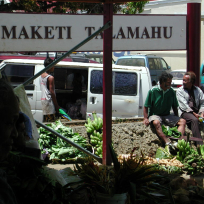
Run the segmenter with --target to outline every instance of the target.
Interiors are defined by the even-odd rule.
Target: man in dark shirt
[[[193,84],[195,84],[195,82],[196,76],[194,72],[186,72],[183,78],[183,86],[178,89],[176,94],[179,105],[179,115],[186,120],[187,125],[192,131],[193,137],[201,138],[201,136],[199,128],[199,117],[203,117],[204,115],[204,95],[201,89]],[[203,141],[199,141],[198,140],[197,145],[203,144]]]

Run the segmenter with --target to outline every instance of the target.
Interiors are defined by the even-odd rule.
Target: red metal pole
[[[187,6],[187,23],[188,27],[187,44],[187,71],[193,71],[196,75],[196,86],[200,86],[200,50],[201,24],[201,4],[199,3],[188,3]]]
[[[112,136],[112,32],[112,25],[111,27],[105,30],[103,36],[103,65],[104,63],[103,70],[103,161],[102,161],[104,165],[110,165],[112,161],[110,154],[109,148],[109,144],[111,144]],[[112,24],[113,20],[113,4],[106,4],[105,2],[104,7],[104,26],[109,20]]]

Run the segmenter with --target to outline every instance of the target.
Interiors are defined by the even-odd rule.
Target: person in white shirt
[[[56,98],[55,89],[54,77],[49,73],[54,72],[54,67],[53,67],[48,70],[48,71],[43,73],[40,77],[40,87],[42,92],[41,97],[41,101],[44,118],[43,121],[46,122],[50,122],[55,120],[55,114],[59,114],[59,112],[60,106],[59,106]],[[49,57],[45,59],[44,66],[46,67],[54,61]]]

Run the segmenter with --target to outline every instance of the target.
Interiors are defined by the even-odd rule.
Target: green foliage
[[[66,160],[85,156],[83,152],[72,146],[60,138],[56,136],[52,133],[48,131],[41,127],[38,130],[40,137],[38,140],[39,144],[42,154],[48,153],[49,157],[49,159],[53,161],[54,160],[56,159],[65,162]],[[86,149],[88,149],[88,143],[85,138],[81,136],[77,133],[74,133],[73,129],[69,127],[63,125],[60,121],[61,120],[58,120],[54,123],[48,124],[49,127],[68,139],[82,147]]]
[[[157,149],[155,157],[161,159],[171,159],[175,156],[171,155],[171,154],[169,150],[169,146],[167,145],[166,144],[165,148],[160,147]]]
[[[201,146],[197,148],[198,153],[201,155],[204,160],[204,145],[199,145]]]
[[[0,163],[0,168],[4,170],[7,174],[7,179],[17,199],[18,203],[25,203],[34,204],[38,203],[49,204],[68,203],[68,201],[63,199],[65,198],[63,188],[60,183],[54,180],[48,174],[46,170],[45,172],[44,166],[47,165],[45,162],[40,159],[34,157],[28,156],[19,152],[10,152],[7,159],[3,162]]]
[[[64,2],[48,1],[50,2],[45,1],[25,0],[13,0],[12,2],[8,4],[0,5],[0,11],[8,12],[12,12],[16,10],[23,10],[26,12],[32,12],[45,13],[43,12],[50,13],[66,13],[75,14],[80,11],[88,14],[93,13],[103,13],[103,9],[104,5],[101,3],[94,3],[74,2]],[[116,13],[121,10],[121,4],[113,4],[113,12]]]
[[[183,173],[183,169],[179,167],[175,166],[164,166],[157,164],[156,164],[152,166],[155,166],[153,167],[160,171],[164,171],[168,173],[169,174],[179,174]]]
[[[166,128],[163,124],[162,126],[162,130],[165,135],[172,137],[179,138],[181,136],[181,132],[178,131],[177,127],[172,127],[171,129],[168,125]]]
[[[150,1],[140,1],[138,2],[128,2],[124,5],[126,5],[126,8],[125,8],[121,11],[126,14],[135,14],[142,13],[144,10],[145,3],[146,4]]]
[[[100,165],[97,164],[90,158],[80,165],[78,164],[75,165],[75,171],[77,175],[79,175],[82,180],[83,184],[87,184],[91,187],[96,189],[98,192],[107,194],[111,195],[116,194],[127,193],[128,191],[130,198],[132,204],[133,204],[142,199],[144,201],[151,201],[151,203],[155,203],[159,202],[158,197],[154,195],[154,194],[158,188],[168,191],[168,189],[164,188],[159,184],[154,182],[160,181],[163,177],[157,174],[157,170],[152,166],[144,165],[144,158],[134,158],[133,153],[135,149],[131,152],[130,157],[120,162],[118,161],[117,156],[111,145],[110,145],[110,151],[114,166],[110,166]]]

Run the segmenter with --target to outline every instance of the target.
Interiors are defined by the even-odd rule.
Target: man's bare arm
[[[48,78],[49,86],[49,90],[51,94],[52,99],[54,104],[56,113],[59,113],[59,110],[60,108],[57,102],[57,101],[54,88],[55,87],[54,84],[54,78],[55,77],[51,76]]]
[[[144,117],[143,123],[147,126],[149,125],[148,114],[148,107],[144,107],[143,111]]]

